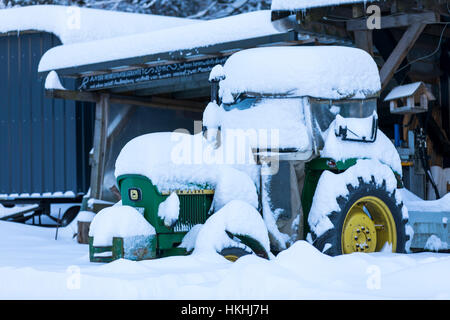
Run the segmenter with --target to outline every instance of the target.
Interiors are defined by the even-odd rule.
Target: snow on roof
[[[66,44],[110,38],[143,32],[147,32],[190,24],[198,22],[196,20],[145,14],[128,13],[106,10],[83,8],[72,6],[44,5],[30,6],[0,10],[0,33],[28,31],[31,30],[42,31],[52,33],[59,37],[62,43]]]
[[[348,4],[363,3],[372,2],[377,0],[312,0],[273,0],[271,8],[273,10],[303,10],[316,7],[320,7],[342,5]]]
[[[336,46],[316,46],[312,47],[301,46],[297,47],[276,47],[258,48],[241,51],[231,56],[224,65],[226,79],[220,82],[220,95],[225,103],[231,103],[233,98],[241,93],[249,92],[251,93],[294,96],[308,96],[327,99],[364,98],[376,95],[381,89],[379,73],[376,63],[368,53],[360,49]]]
[[[40,62],[39,71],[42,72],[83,65],[136,57],[178,50],[189,49],[214,45],[220,43],[276,34],[281,33],[274,28],[271,22],[271,14],[270,10],[264,10],[214,20],[210,20],[164,30],[90,42],[55,47],[45,53]]]
[[[414,95],[421,86],[425,86],[426,85],[422,82],[417,82],[409,84],[395,87],[390,93],[386,96],[385,101],[388,101],[402,98]],[[435,99],[431,92],[427,92],[428,95],[431,101]]]

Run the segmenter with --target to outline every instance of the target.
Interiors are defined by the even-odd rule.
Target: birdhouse
[[[400,114],[417,113],[426,112],[428,109],[428,105],[429,101],[437,100],[431,92],[423,82],[416,82],[409,84],[405,85],[396,87],[387,95],[384,101],[390,101],[390,112],[394,114]]]

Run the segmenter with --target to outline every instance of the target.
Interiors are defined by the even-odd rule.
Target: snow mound
[[[180,203],[179,199],[176,193],[171,193],[169,197],[159,205],[158,214],[158,215],[164,222],[165,226],[169,227],[169,228],[175,224],[179,217]]]
[[[47,76],[45,82],[45,89],[53,89],[66,90],[62,84],[61,83],[57,73],[55,71],[51,71]]]
[[[443,242],[440,238],[435,235],[431,235],[427,240],[425,245],[425,249],[432,251],[446,250],[448,249],[448,245],[447,242]]]
[[[195,243],[199,232],[202,228],[204,226],[201,224],[196,224],[198,225],[194,225],[184,237],[181,244],[178,246],[181,248],[185,248],[187,252],[188,252],[192,251],[195,247]]]
[[[414,199],[408,200],[410,201],[405,202],[408,210],[412,211],[435,212],[450,212],[450,193],[437,200],[427,200],[425,201],[419,198],[419,200]]]
[[[94,218],[97,215],[93,212],[89,211],[80,211],[76,217],[76,220],[82,222],[91,222]]]
[[[112,237],[129,237],[142,235],[147,236],[156,234],[155,230],[135,208],[128,206],[113,206],[103,209],[97,213],[90,226],[89,235],[90,237],[94,237],[94,246],[108,246],[112,245]]]
[[[247,203],[239,200],[233,200],[211,216],[208,219],[198,233],[195,245],[194,254],[207,254],[216,253],[227,247],[243,245],[233,240],[227,235],[227,231],[233,234],[247,235],[258,241],[264,248],[266,252],[270,252],[270,247],[267,229],[261,216],[257,210]]]
[[[381,88],[379,72],[376,64],[370,55],[363,50],[347,47],[331,46],[302,47],[279,47],[259,48],[244,50],[234,54],[225,62],[224,69],[227,78],[221,81],[219,93],[226,103],[231,103],[233,98],[242,93],[252,93],[276,95],[305,96],[328,99],[363,98],[377,95]]]

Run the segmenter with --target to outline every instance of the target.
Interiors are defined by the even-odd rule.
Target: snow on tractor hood
[[[224,69],[225,79],[220,82],[219,95],[224,103],[233,103],[236,97],[243,94],[295,96],[299,97],[304,96],[326,99],[362,99],[377,96],[381,88],[379,73],[376,63],[368,53],[360,49],[336,46],[317,46],[315,47],[277,47],[249,49],[234,54],[225,62]]]
[[[203,137],[202,133],[194,135],[178,132],[162,132],[147,134],[134,138],[125,145],[117,158],[115,165],[115,178],[128,174],[136,174],[144,176],[150,179],[160,192],[169,192],[177,190],[215,189],[214,206],[217,210],[233,199],[245,201],[256,208],[258,204],[256,188],[259,182],[259,172],[250,149],[247,159],[238,159],[243,153],[229,150],[225,153],[223,148],[214,149]]]

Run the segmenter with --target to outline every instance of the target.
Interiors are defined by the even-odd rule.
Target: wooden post
[[[372,30],[356,30],[355,32],[354,30],[355,40],[355,45],[356,47],[366,51],[367,52],[372,56],[373,56],[373,34]]]
[[[91,192],[90,197],[96,199],[101,199],[102,195],[102,189],[105,165],[105,156],[107,141],[108,112],[109,110],[109,95],[102,94],[98,103],[96,103],[95,123],[94,128],[93,155],[91,165]]]
[[[424,29],[426,25],[422,23],[415,23],[408,28],[405,32],[397,45],[383,66],[380,71],[380,76],[383,90],[385,88],[402,62],[405,58],[407,54],[414,45],[416,41]]]
[[[78,228],[77,237],[77,242],[81,244],[88,244],[89,242],[89,230],[91,222],[78,221],[77,224]]]

